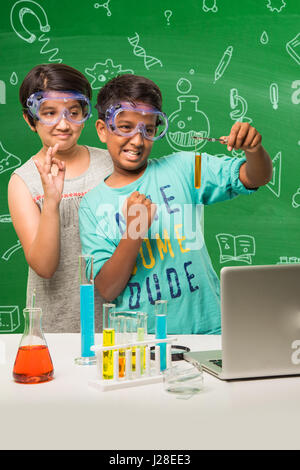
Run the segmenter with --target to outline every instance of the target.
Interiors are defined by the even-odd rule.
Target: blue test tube
[[[155,303],[155,327],[156,325],[155,331],[156,339],[167,339],[167,300],[157,300]],[[160,370],[162,371],[166,369],[166,343],[157,343],[160,347]]]
[[[95,352],[90,349],[95,343],[94,305],[94,292],[93,269],[93,256],[89,255],[80,255],[79,258],[80,293],[80,314],[81,336],[81,357],[75,359],[75,363],[82,365],[91,365],[96,363]],[[89,266],[90,272],[89,278],[87,276],[87,266]]]

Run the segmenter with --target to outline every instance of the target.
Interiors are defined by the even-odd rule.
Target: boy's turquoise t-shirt
[[[120,188],[112,188],[106,185],[104,181],[85,195],[82,199],[79,210],[79,225],[83,254],[94,255],[94,278],[105,263],[113,254],[125,230],[125,220],[122,210],[125,200],[135,191],[143,193],[158,206],[155,218],[142,245],[136,261],[136,265],[125,289],[113,302],[118,310],[144,311],[148,313],[148,333],[155,333],[155,300],[168,300],[167,328],[168,334],[221,334],[219,280],[212,266],[203,237],[202,227],[203,205],[228,200],[240,194],[249,194],[255,192],[245,188],[239,179],[239,168],[246,160],[242,158],[216,157],[202,153],[201,183],[200,190],[194,187],[195,153],[181,152],[157,159],[150,159],[143,175],[136,181]]]

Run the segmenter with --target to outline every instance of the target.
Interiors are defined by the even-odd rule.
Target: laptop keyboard
[[[209,360],[209,362],[210,362],[218,366],[218,367],[222,368],[222,360],[220,359],[216,360]]]

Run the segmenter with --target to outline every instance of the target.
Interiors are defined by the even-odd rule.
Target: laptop
[[[208,372],[223,380],[242,379],[264,377],[294,375],[300,374],[300,264],[240,266],[222,268],[220,274],[221,300],[222,350],[191,352],[184,354],[184,359],[193,363],[201,364],[204,371]]]

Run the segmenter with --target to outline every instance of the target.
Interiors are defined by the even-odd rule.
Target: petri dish
[[[201,366],[199,365],[196,366],[192,364],[185,361],[181,361],[176,364],[163,372],[163,377],[164,389],[165,391],[183,398],[188,397],[201,392],[203,389],[203,372]]]

